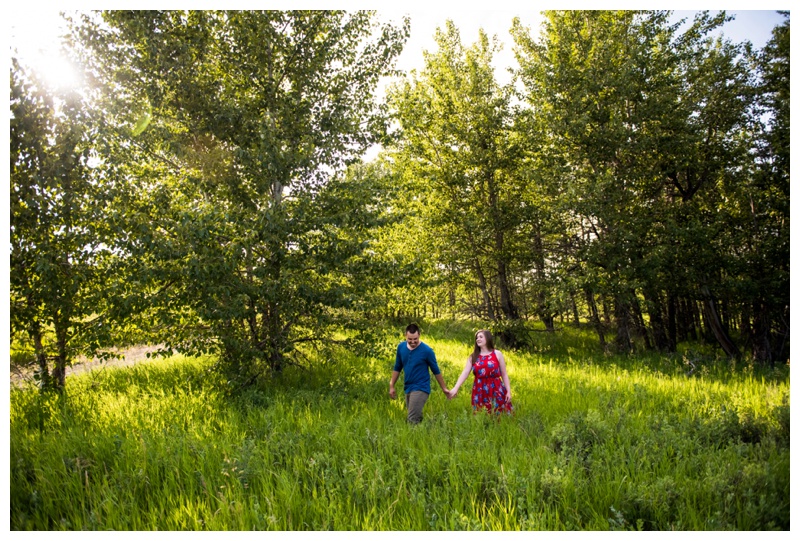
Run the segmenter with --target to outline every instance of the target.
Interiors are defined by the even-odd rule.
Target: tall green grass
[[[349,351],[310,370],[292,368],[262,386],[231,397],[209,369],[213,358],[178,358],[70,377],[65,397],[41,396],[35,389],[11,389],[11,528],[17,530],[209,530],[465,530],[789,529],[789,369],[766,371],[705,358],[690,377],[682,355],[607,356],[592,353],[592,336],[586,331],[568,328],[554,335],[540,333],[532,353],[506,351],[516,415],[497,419],[471,413],[468,384],[453,402],[437,391],[427,403],[422,425],[407,426],[403,401],[388,399],[388,381],[393,359],[365,359]],[[434,347],[447,383],[453,385],[469,352],[473,328],[465,323],[438,322],[423,330],[423,340]]]

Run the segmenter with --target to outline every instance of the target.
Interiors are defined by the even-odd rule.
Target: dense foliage
[[[12,63],[10,86],[10,223],[10,319],[12,336],[27,344],[35,359],[38,377],[43,387],[63,387],[66,366],[78,354],[94,355],[101,346],[107,346],[110,339],[102,311],[116,278],[109,271],[109,243],[112,236],[105,224],[113,187],[109,180],[91,166],[99,136],[96,122],[78,92],[63,92],[55,97],[36,75],[26,70],[14,59]]]
[[[701,13],[692,22],[671,24],[669,12],[550,11],[538,37],[515,20],[512,30],[518,64],[515,103],[511,87],[498,87],[491,66],[493,47],[485,34],[470,48],[463,47],[452,23],[436,35],[438,50],[427,54],[425,68],[396,87],[390,98],[402,131],[393,155],[397,167],[421,193],[419,226],[430,239],[440,286],[460,312],[494,321],[515,343],[520,340],[516,318],[537,317],[552,331],[555,317],[591,322],[603,347],[624,351],[651,349],[675,351],[678,343],[698,338],[718,344],[727,355],[772,363],[788,359],[789,280],[788,147],[788,20],[774,31],[773,39],[762,52],[711,35],[729,18]]]
[[[119,146],[136,148],[106,157],[135,185],[119,223],[126,233],[117,244],[118,250],[136,264],[121,295],[133,309],[116,311],[119,317],[137,319],[153,340],[186,353],[218,352],[230,385],[239,386],[304,359],[309,347],[330,345],[336,330],[357,326],[358,312],[369,306],[369,290],[360,296],[361,288],[382,267],[370,265],[367,250],[374,229],[386,221],[382,176],[342,170],[384,133],[384,113],[373,95],[379,77],[388,74],[408,29],[376,25],[370,12],[104,12],[101,19],[87,15],[76,27],[77,45],[90,77],[109,99],[106,120],[121,133],[132,119],[136,124]],[[383,282],[393,282],[393,275],[384,272]]]
[[[64,368],[77,355],[141,339],[189,354],[216,353],[230,388],[245,386],[290,364],[304,364],[347,334],[367,350],[384,342],[369,338],[375,317],[466,316],[487,320],[509,346],[532,343],[524,322],[535,317],[551,332],[564,320],[591,325],[602,348],[614,351],[676,351],[680,343],[697,339],[718,345],[729,357],[774,364],[789,358],[789,19],[777,27],[763,51],[714,36],[728,16],[699,13],[694,20],[671,23],[669,11],[552,11],[537,35],[515,20],[511,29],[518,66],[509,85],[498,85],[491,63],[500,43],[484,34],[466,47],[452,22],[438,30],[422,69],[404,77],[391,69],[408,34],[408,25],[377,24],[375,13],[327,11],[114,11],[85,14],[73,21],[68,50],[83,67],[87,85],[78,93],[55,95],[15,60],[11,70],[11,315],[15,339],[35,354],[44,387],[62,388]],[[358,163],[365,149],[380,142],[387,152],[369,164]],[[384,104],[376,95],[381,77],[397,76]]]

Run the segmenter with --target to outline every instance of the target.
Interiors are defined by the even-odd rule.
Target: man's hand
[[[397,371],[393,370],[392,373],[389,384],[389,395],[391,399],[395,399],[397,395],[395,387],[395,384],[399,377],[400,373]]]

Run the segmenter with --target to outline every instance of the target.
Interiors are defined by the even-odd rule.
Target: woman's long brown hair
[[[494,338],[489,330],[480,330],[475,333],[475,338],[476,340],[479,333],[483,333],[485,338],[486,343],[486,347],[490,352],[494,350]],[[470,362],[473,363],[477,360],[481,352],[481,348],[476,344],[470,358]]]

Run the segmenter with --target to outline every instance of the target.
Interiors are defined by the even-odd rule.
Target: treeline
[[[762,51],[711,36],[728,18],[700,13],[687,27],[671,23],[667,12],[550,11],[538,38],[515,19],[511,30],[518,67],[510,84],[498,85],[490,62],[499,45],[484,34],[471,46],[462,46],[457,28],[450,24],[436,33],[437,50],[426,55],[425,67],[394,87],[389,97],[401,129],[388,166],[402,176],[420,208],[419,248],[432,252],[428,274],[441,290],[432,311],[446,305],[491,321],[536,317],[552,330],[557,318],[591,323],[602,346],[630,352],[636,343],[647,349],[675,351],[677,342],[705,337],[718,343],[728,356],[752,355],[757,361],[773,363],[788,357],[789,282],[789,20],[774,29],[772,39]]]
[[[604,346],[630,350],[635,342],[672,352],[679,341],[711,332],[729,355],[751,354],[763,363],[788,356],[789,220],[789,21],[777,27],[764,51],[709,37],[726,19],[701,14],[685,28],[669,24],[666,12],[550,12],[538,38],[515,20],[511,30],[519,66],[510,85],[498,85],[490,62],[498,44],[484,36],[466,48],[452,23],[437,32],[438,51],[428,52],[424,69],[402,78],[392,67],[408,35],[409,22],[381,25],[374,13],[330,11],[115,11],[88,13],[72,20],[65,46],[84,75],[81,90],[51,90],[14,58],[11,70],[11,338],[34,354],[43,388],[64,388],[64,368],[77,355],[110,355],[109,348],[143,340],[189,354],[216,352],[231,387],[240,387],[291,364],[329,357],[346,332],[365,353],[381,349],[374,317],[408,313],[486,318],[513,330],[515,323],[537,317],[551,330],[559,318],[590,321]],[[385,103],[376,96],[379,79],[397,76]],[[387,149],[375,162],[359,163],[365,150],[376,143]]]

